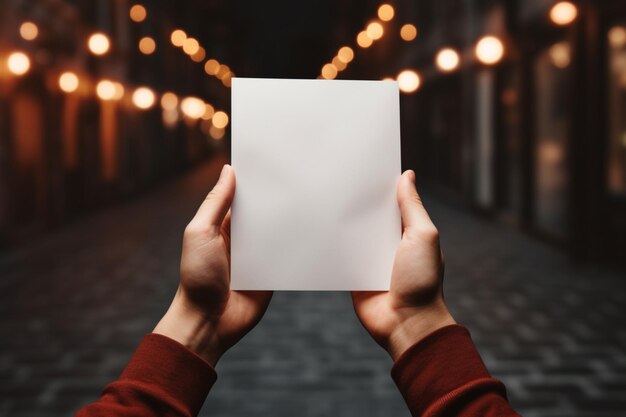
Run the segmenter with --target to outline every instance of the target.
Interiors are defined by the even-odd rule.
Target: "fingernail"
[[[222,169],[219,177],[218,182],[222,180],[225,176],[228,171],[228,170],[230,166],[227,164],[225,164]]]
[[[415,183],[416,179],[416,176],[414,171],[412,170],[407,170],[408,176],[411,181],[411,182]]]

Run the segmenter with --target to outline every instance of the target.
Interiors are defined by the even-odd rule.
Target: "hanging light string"
[[[153,108],[159,99],[163,112],[163,121],[166,127],[174,127],[180,120],[180,112],[189,125],[201,120],[201,128],[204,133],[217,140],[221,139],[229,122],[229,115],[224,110],[216,110],[213,105],[197,97],[185,97],[180,100],[178,95],[170,91],[161,94],[149,85],[132,86],[113,79],[104,79],[96,80],[87,75],[68,70],[59,72],[57,84],[60,91],[66,94],[93,93],[102,101],[120,101],[125,98],[139,110],[147,110]],[[32,69],[32,61],[28,53],[21,51],[15,51],[6,56],[6,66],[9,73],[15,77],[22,77]],[[98,57],[106,56],[111,47],[111,40],[104,32],[92,32],[88,38],[86,44],[90,53]],[[25,21],[19,27],[20,36],[27,42],[33,41],[38,37],[39,29],[33,21]],[[130,19],[136,22],[142,22],[147,17],[147,10],[141,5],[133,5],[130,10]],[[223,69],[220,74],[224,86],[230,83],[232,73],[228,67],[226,73]]]

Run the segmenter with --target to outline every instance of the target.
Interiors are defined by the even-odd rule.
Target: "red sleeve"
[[[99,400],[79,410],[75,417],[117,416],[132,417],[163,417],[196,416],[201,408],[208,393],[217,378],[215,371],[205,360],[174,340],[158,334],[149,334],[144,337],[140,345],[118,380],[105,387]]]
[[[519,416],[510,406],[507,400],[505,387],[502,383],[490,376],[476,349],[466,328],[456,325],[452,325],[439,329],[407,350],[396,362],[392,369],[392,376],[399,388],[413,416],[429,417],[452,416],[461,416],[502,417]]]

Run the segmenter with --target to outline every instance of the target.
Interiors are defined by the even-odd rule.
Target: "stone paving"
[[[116,378],[144,334],[150,332],[168,305],[176,287],[182,230],[217,177],[222,161],[218,159],[133,201],[95,213],[61,230],[0,256],[0,416],[23,417],[68,417],[81,406],[95,399],[106,383]],[[491,372],[506,383],[513,406],[525,417],[613,417],[626,415],[626,275],[576,263],[553,248],[503,226],[489,222],[425,196],[427,207],[440,229],[447,261],[446,297],[456,319],[469,327]],[[360,416],[410,416],[389,375],[391,360],[369,337],[354,317],[348,293],[292,293],[277,293],[262,323],[223,358],[218,366],[219,380],[206,401],[202,416]]]

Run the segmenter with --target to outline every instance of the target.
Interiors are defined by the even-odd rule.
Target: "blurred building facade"
[[[423,82],[417,94],[403,97],[403,162],[416,170],[440,194],[483,213],[490,218],[515,225],[570,252],[573,256],[604,262],[624,262],[623,249],[626,245],[626,2],[617,0],[566,2],[575,8],[555,9],[557,2],[545,0],[506,1],[456,1],[420,2],[408,10],[421,29],[420,46],[405,51],[396,63],[396,68],[417,67],[422,69]],[[486,34],[501,39],[504,49],[503,59],[489,66],[476,57],[477,41]],[[434,58],[444,46],[460,51],[459,69],[447,72],[437,68]]]

